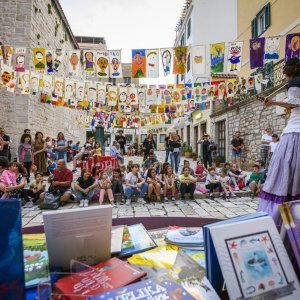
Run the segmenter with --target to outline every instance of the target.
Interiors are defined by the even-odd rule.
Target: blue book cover
[[[19,299],[24,299],[25,297],[24,261],[23,254],[22,234],[21,229],[21,199],[0,199],[0,276],[0,299],[10,300]]]
[[[194,299],[183,287],[176,283],[171,281],[166,281],[158,282],[154,280],[150,279],[127,286],[117,289],[109,291],[100,295],[90,297],[89,300],[103,300],[101,299],[110,300],[126,299],[135,300],[162,299],[169,300],[175,299],[190,300]]]
[[[267,215],[265,212],[256,212],[258,213],[249,214],[232,218],[217,222],[205,225],[203,227],[205,251],[206,276],[212,285],[215,290],[221,290],[224,284],[224,280],[215,249],[213,243],[211,235],[210,230],[213,226],[238,222],[251,219],[263,217]]]
[[[124,249],[119,253],[118,257],[123,257],[128,256],[154,248],[157,246],[156,244],[150,236],[144,226],[140,223],[141,224],[137,224],[130,226],[128,226],[128,230],[133,244],[133,247]]]

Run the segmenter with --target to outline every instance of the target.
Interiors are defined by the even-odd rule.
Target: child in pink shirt
[[[102,172],[100,180],[98,182],[100,188],[100,192],[99,201],[100,205],[102,205],[104,198],[105,194],[107,194],[110,202],[113,207],[115,206],[114,201],[114,197],[112,191],[112,187],[111,189],[112,184],[108,174],[105,170],[104,172]]]
[[[12,162],[13,163],[9,163],[9,166],[7,170],[4,170],[1,176],[0,181],[0,185],[3,190],[3,187],[8,188],[8,187],[16,185],[16,173],[17,167],[16,163]],[[1,199],[3,199],[7,198],[9,194],[7,190],[2,196]]]

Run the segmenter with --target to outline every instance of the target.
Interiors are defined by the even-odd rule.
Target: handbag
[[[45,195],[44,200],[39,206],[40,209],[44,209],[55,210],[59,208],[60,192],[60,190],[56,189],[56,190],[49,192],[50,191],[46,192],[45,191]]]

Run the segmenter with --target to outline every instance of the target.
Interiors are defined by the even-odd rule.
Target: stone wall
[[[273,133],[280,135],[287,122],[287,118],[285,114],[278,114],[278,112],[274,106],[270,107],[264,107],[262,103],[258,101],[254,98],[250,98],[225,110],[211,116],[212,123],[212,137],[218,144],[217,127],[217,122],[224,120],[226,120],[226,142],[227,146],[226,161],[232,161],[231,148],[232,150],[230,143],[236,131],[240,131],[244,142],[245,146],[242,158],[242,162],[245,168],[250,168],[255,160],[259,159],[259,149],[261,138],[264,133],[267,126],[271,126],[273,130]]]
[[[60,48],[66,50],[75,48],[76,46],[64,20],[64,16],[56,0],[0,0],[0,41],[4,44],[12,45],[14,47],[26,47],[27,69],[32,69],[32,48],[39,46],[43,48],[53,49]],[[85,140],[85,128],[79,126],[76,120],[79,113],[78,111],[62,107],[57,107],[50,105],[41,103],[38,96],[18,94],[18,90],[13,94],[4,92],[0,92],[0,126],[5,127],[6,131],[11,137],[13,141],[13,154],[14,156],[18,141],[25,128],[30,128],[32,132],[41,131],[47,136],[55,137],[59,131],[63,131],[67,139],[78,140],[82,142]]]

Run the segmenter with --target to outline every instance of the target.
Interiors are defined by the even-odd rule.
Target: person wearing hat
[[[276,105],[290,110],[290,116],[287,125],[284,129],[279,142],[272,156],[268,171],[268,175],[260,195],[259,205],[257,210],[266,212],[273,218],[276,225],[281,225],[281,217],[277,206],[285,202],[299,199],[300,195],[300,140],[300,63],[299,58],[292,58],[286,62],[283,71],[287,80],[287,98],[282,101],[277,101],[267,98],[264,99],[264,105],[269,106]]]
[[[126,139],[123,135],[123,131],[121,130],[118,131],[119,135],[117,136],[116,136],[115,140],[120,144],[120,148],[123,155],[125,154],[125,151]]]

